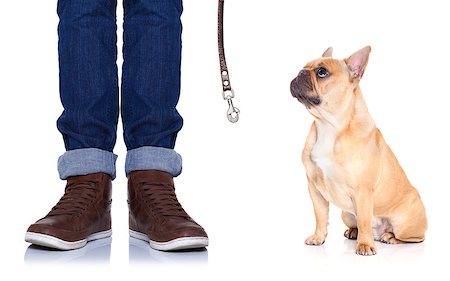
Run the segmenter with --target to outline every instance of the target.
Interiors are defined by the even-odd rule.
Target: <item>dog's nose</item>
[[[307,70],[304,69],[300,71],[299,75],[308,76],[310,75],[310,72]]]
[[[295,97],[296,97],[296,93],[298,92],[298,77],[294,78],[291,82],[290,87],[291,94]]]

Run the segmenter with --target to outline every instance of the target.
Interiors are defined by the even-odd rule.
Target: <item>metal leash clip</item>
[[[231,87],[228,89],[224,89],[223,93],[223,97],[228,103],[229,107],[227,111],[227,116],[228,120],[232,123],[236,123],[239,119],[240,110],[236,107],[234,105],[232,99],[236,96],[234,95],[234,91]],[[222,74],[223,83],[229,82],[228,81],[226,71],[223,71]]]
[[[234,107],[233,103],[231,98],[230,98],[228,99],[227,100],[229,105],[229,109],[227,111],[227,117],[230,122],[235,123],[239,120],[239,118],[240,110],[236,107]]]
[[[218,19],[218,44],[221,75],[223,92],[223,96],[224,100],[227,100],[229,107],[227,111],[227,117],[230,122],[236,123],[239,119],[240,110],[234,106],[232,100],[235,96],[234,91],[231,87],[228,70],[226,62],[224,47],[223,32],[223,20],[224,4],[224,0],[219,0]]]

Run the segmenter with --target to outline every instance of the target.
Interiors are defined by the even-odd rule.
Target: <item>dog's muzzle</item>
[[[291,93],[293,97],[297,99],[308,108],[319,105],[321,101],[320,97],[316,96],[312,96],[313,88],[311,80],[310,71],[304,69],[300,71],[297,77],[292,80],[290,87]]]

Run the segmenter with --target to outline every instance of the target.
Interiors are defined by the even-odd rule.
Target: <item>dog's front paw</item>
[[[353,240],[357,239],[358,233],[358,229],[356,228],[350,228],[345,231],[344,236],[349,239]]]
[[[305,241],[305,244],[310,245],[322,245],[325,241],[325,237],[314,234],[314,235],[309,236]]]
[[[358,255],[362,255],[366,256],[375,255],[376,253],[376,249],[374,245],[369,245],[365,243],[358,243],[356,248],[356,252]]]

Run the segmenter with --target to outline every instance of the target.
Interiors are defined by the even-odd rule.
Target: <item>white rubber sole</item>
[[[52,248],[60,250],[71,250],[78,249],[83,247],[90,241],[106,238],[112,236],[112,229],[104,231],[95,233],[90,235],[85,239],[77,241],[71,242],[60,239],[56,237],[44,234],[37,233],[31,232],[27,232],[25,235],[25,241],[37,245]]]
[[[170,251],[190,249],[194,249],[203,248],[208,246],[209,241],[207,237],[185,237],[179,238],[165,242],[157,242],[149,239],[147,235],[139,232],[134,231],[130,229],[129,231],[129,235],[134,238],[145,241],[149,243],[151,248],[162,251]]]

